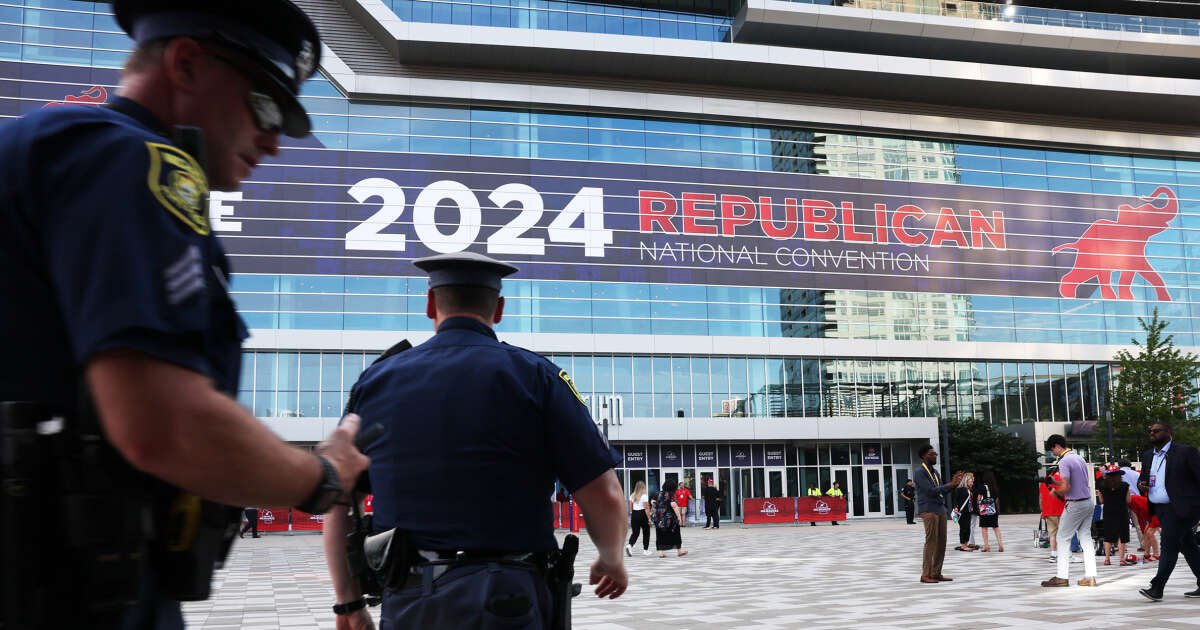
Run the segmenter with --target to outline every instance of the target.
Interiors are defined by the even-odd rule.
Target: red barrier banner
[[[795,499],[790,497],[780,498],[752,498],[743,500],[743,522],[748,524],[767,523],[792,523],[796,518]]]
[[[373,514],[373,494],[368,494],[364,500],[364,505],[363,509],[364,513],[369,514]]]
[[[260,508],[258,511],[258,528],[260,532],[266,531],[273,532],[288,531],[289,527],[289,509],[274,509]]]
[[[844,497],[798,497],[797,502],[797,519],[802,522],[821,521],[842,521],[846,520],[847,503]]]
[[[324,514],[310,514],[294,509],[291,511],[292,517],[292,527],[293,531],[317,531],[322,530],[323,526]]]
[[[572,501],[569,505],[574,506],[575,526],[578,529],[585,529],[586,525],[584,521],[584,516],[578,504]],[[566,526],[570,527],[569,521]]]

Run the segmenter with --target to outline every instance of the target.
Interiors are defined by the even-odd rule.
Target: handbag
[[[962,515],[962,511],[966,509],[966,507],[970,500],[970,493],[968,490],[967,496],[962,505],[963,506],[953,508],[951,515],[952,521],[958,523]]]
[[[988,516],[997,514],[996,499],[990,496],[990,488],[985,485],[986,497],[980,499],[979,506],[979,512],[981,516]]]

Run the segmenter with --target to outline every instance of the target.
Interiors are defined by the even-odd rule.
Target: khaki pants
[[[947,538],[947,524],[948,518],[945,513],[923,512],[919,515],[923,523],[926,537],[923,554],[922,577],[935,578],[941,575],[946,550]]]
[[[1043,517],[1045,521],[1049,539],[1056,541],[1061,515],[1048,515]]]

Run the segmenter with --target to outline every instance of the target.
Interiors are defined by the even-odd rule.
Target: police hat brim
[[[472,286],[488,288],[500,291],[503,278],[519,271],[516,266],[471,252],[436,255],[414,260],[412,264],[429,274],[429,285],[431,289],[443,286]]]
[[[320,60],[320,37],[313,22],[289,0],[257,0],[250,2],[233,0],[113,0],[113,13],[120,27],[138,43],[164,38],[185,37],[212,42],[237,53],[254,72],[257,85],[266,87],[279,107],[283,118],[281,131],[288,136],[303,137],[311,131],[311,122],[298,98],[301,86],[315,70]]]

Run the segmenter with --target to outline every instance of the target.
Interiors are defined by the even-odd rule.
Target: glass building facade
[[[1000,427],[1038,422],[1087,423],[1102,416],[1117,369],[1107,357],[1083,349],[1126,345],[1140,336],[1139,319],[1158,311],[1181,346],[1195,346],[1200,329],[1200,154],[975,137],[825,123],[603,108],[557,107],[547,102],[499,105],[474,100],[350,95],[325,71],[305,84],[302,100],[313,116],[315,142],[286,143],[280,156],[251,176],[245,196],[222,198],[235,205],[258,204],[230,218],[246,225],[288,222],[287,203],[270,197],[273,186],[305,182],[337,204],[352,205],[343,188],[308,176],[313,164],[328,160],[331,170],[352,170],[340,156],[353,154],[368,162],[412,155],[512,159],[584,170],[606,165],[683,168],[697,176],[806,176],[815,188],[845,182],[935,185],[967,195],[983,190],[1007,200],[1037,199],[1042,194],[1087,195],[1097,213],[1140,202],[1167,186],[1177,201],[1177,214],[1145,243],[1144,258],[1163,283],[1134,276],[1127,299],[1108,299],[1094,283],[1071,298],[1009,292],[890,289],[884,271],[862,289],[760,282],[675,282],[522,276],[505,282],[506,307],[498,332],[530,343],[569,373],[592,405],[619,397],[626,422],[795,422],[801,428],[820,421],[854,422],[976,418]],[[278,430],[289,422],[338,417],[355,378],[391,341],[428,334],[425,279],[410,272],[351,274],[337,271],[240,272],[236,254],[231,292],[254,336],[244,355],[239,401]],[[622,479],[659,482],[671,473],[693,482],[706,470],[695,453],[703,445],[717,450],[710,472],[733,497],[791,496],[845,474],[853,515],[890,515],[917,443],[937,437],[934,431],[920,436],[760,438],[750,435],[697,440],[619,437],[613,441],[626,455],[639,448],[644,466],[625,466]],[[132,47],[102,3],[67,0],[0,0],[0,123],[80,92],[79,85],[113,92],[115,73]],[[727,44],[733,17],[711,7],[667,8],[550,0],[389,0],[384,3],[404,22],[583,32]],[[979,4],[979,18],[1084,28],[1200,36],[1193,21],[1032,10],[994,16],[997,5],[959,2],[957,11]],[[300,250],[328,238],[284,228],[276,239]],[[1055,234],[1080,234],[1091,221],[1068,215],[1052,220]],[[636,199],[612,198],[609,215],[638,215]],[[562,338],[587,336],[595,350],[563,350]],[[260,237],[231,230],[221,236],[229,246]],[[305,335],[343,333],[345,341],[310,343]],[[846,5],[928,13],[917,8],[859,3]],[[646,340],[639,353],[610,340]],[[878,446],[883,457],[863,462],[866,445]],[[688,338],[717,340],[688,352]],[[768,466],[767,451],[783,453],[784,463]],[[652,349],[674,338],[686,338],[666,352]],[[678,465],[665,465],[667,448],[677,449]],[[726,517],[737,518],[741,504],[730,500]],[[740,444],[748,454],[744,464],[736,454]]]

